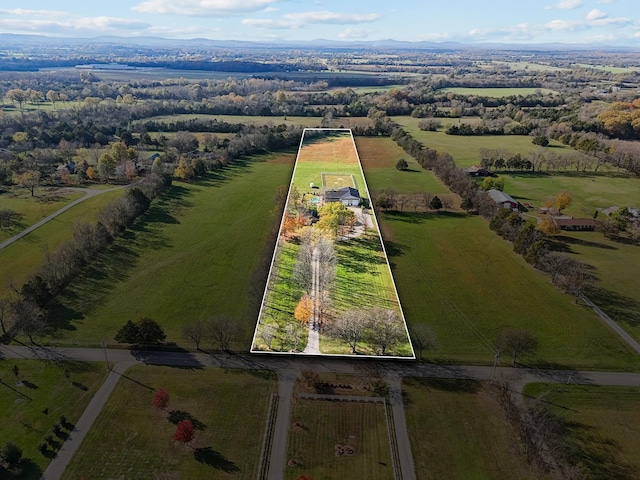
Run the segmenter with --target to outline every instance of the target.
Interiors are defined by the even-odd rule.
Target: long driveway
[[[123,185],[109,189],[101,190],[93,189],[73,188],[75,187],[64,188],[67,190],[77,191],[87,193],[82,197],[75,200],[22,231],[6,240],[0,244],[0,251],[37,229],[78,204],[98,195],[120,189],[125,187]]]
[[[640,374],[623,372],[606,372],[517,368],[476,366],[434,365],[410,361],[334,358],[326,357],[273,355],[265,354],[218,354],[136,351],[117,349],[106,349],[106,355],[110,365],[115,365],[111,373],[86,410],[71,435],[69,444],[64,446],[45,471],[42,478],[48,480],[55,480],[59,478],[108,398],[119,377],[129,366],[139,363],[178,366],[207,366],[227,368],[266,369],[277,371],[280,382],[279,390],[280,398],[272,447],[268,479],[280,479],[284,470],[291,395],[293,382],[301,370],[324,372],[357,374],[363,362],[372,363],[391,380],[390,385],[393,395],[392,406],[400,457],[400,467],[405,480],[415,479],[415,472],[399,389],[403,377],[417,377],[489,380],[496,375],[513,377],[520,390],[526,383],[539,382],[625,386],[640,386]],[[100,349],[80,348],[55,348],[0,345],[0,358],[91,361],[105,362],[105,351]]]

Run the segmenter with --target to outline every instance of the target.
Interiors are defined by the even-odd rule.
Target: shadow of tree
[[[229,473],[237,472],[240,470],[235,463],[229,460],[223,455],[210,447],[206,447],[204,448],[197,448],[194,452],[194,456],[195,460],[206,465],[208,465],[216,469]]]
[[[41,477],[43,472],[39,466],[30,458],[23,458],[19,467],[19,471],[13,472],[1,466],[0,467],[0,480],[30,479],[37,479]]]
[[[206,425],[193,416],[189,413],[185,411],[181,410],[173,410],[168,413],[168,420],[172,423],[176,425],[183,420],[190,420],[193,426],[197,430],[202,430],[206,429]]]
[[[624,322],[632,326],[640,326],[640,302],[614,291],[599,287],[590,287],[586,293],[589,298],[614,320]]]

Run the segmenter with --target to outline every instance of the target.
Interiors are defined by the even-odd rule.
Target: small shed
[[[497,204],[502,208],[507,208],[513,210],[518,210],[518,202],[509,195],[499,190],[492,189],[487,191],[487,193],[493,201]]]

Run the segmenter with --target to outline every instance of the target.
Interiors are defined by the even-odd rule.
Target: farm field
[[[584,68],[588,68],[600,70],[616,74],[625,73],[631,73],[640,71],[640,66],[626,67],[617,67],[606,65],[597,65],[578,63],[573,65]]]
[[[5,360],[0,363],[0,437],[3,443],[10,440],[23,449],[23,474],[17,477],[9,474],[4,469],[0,469],[0,479],[38,479],[55,453],[50,443],[45,457],[38,449],[39,444],[49,435],[53,435],[51,441],[57,450],[66,436],[78,420],[91,399],[106,377],[106,370],[103,363],[98,364],[75,362],[47,362],[35,360]],[[58,422],[61,415],[65,416],[68,423],[63,426],[59,437],[53,433],[53,426]],[[18,370],[17,378],[13,372],[14,365]]]
[[[376,137],[355,137],[356,145],[369,188],[373,191],[377,191],[385,189],[391,189],[407,193],[413,193],[430,192],[436,194],[448,193],[448,189],[429,171],[422,168],[412,157],[408,155],[394,142],[390,138]],[[408,171],[400,171],[395,168],[396,162],[401,158],[405,159],[409,165]]]
[[[525,394],[534,397],[542,395],[549,409],[563,420],[566,427],[566,439],[570,449],[571,460],[585,469],[590,478],[625,480],[637,479],[640,468],[640,459],[637,454],[640,444],[640,390],[636,387],[536,384],[530,384],[525,387]]]
[[[72,237],[73,225],[77,222],[94,223],[96,214],[104,207],[113,200],[124,193],[124,188],[101,194],[85,201],[70,209],[46,224],[9,246],[0,251],[0,280],[0,296],[6,295],[9,288],[6,280],[13,279],[19,286],[33,270],[43,262],[45,249],[52,251],[60,244]]]
[[[62,189],[35,189],[35,197],[31,197],[30,193],[23,189],[17,187],[0,196],[0,209],[9,209],[18,213],[21,217],[17,225],[9,229],[0,229],[0,243],[23,230],[75,200],[85,195],[84,193]]]
[[[493,149],[503,149],[513,153],[519,153],[523,155],[535,150],[544,148],[532,144],[532,139],[528,136],[507,135],[493,136],[462,136],[448,135],[441,130],[436,132],[422,131],[418,126],[420,119],[406,116],[400,117],[391,117],[393,121],[406,128],[407,132],[427,147],[443,152],[449,153],[459,167],[466,167],[479,164],[481,159],[480,152],[482,148]],[[549,145],[555,153],[572,153],[572,149],[552,139]],[[469,123],[465,119],[461,121]]]
[[[526,62],[511,62],[495,61],[491,61],[491,62],[481,66],[488,68],[493,68],[494,65],[504,66],[508,66],[511,70],[526,70],[534,72],[541,71],[567,71],[570,69],[550,65],[534,63]]]
[[[501,98],[509,96],[522,96],[533,95],[538,93],[549,94],[558,93],[556,91],[544,88],[517,87],[513,88],[484,88],[450,87],[448,88],[440,89],[439,92],[444,92],[470,96],[471,95],[489,97]]]
[[[182,369],[152,366],[134,366],[123,375],[62,477],[66,479],[154,478],[163,474],[177,475],[181,478],[256,479],[271,393],[275,391],[275,375],[265,371],[243,371],[208,368],[200,369]],[[188,447],[173,441],[177,421],[190,418],[195,428],[195,437]],[[165,412],[152,407],[152,398],[155,390],[161,387],[168,390],[171,399]]]
[[[388,433],[385,417],[385,408],[383,403],[350,402],[303,399],[298,399],[292,406],[287,455],[290,462],[285,471],[285,479],[294,480],[303,473],[317,479],[328,478],[335,480],[346,480],[356,478],[365,478],[369,480],[386,480],[393,477],[393,472]],[[354,453],[338,455],[340,447],[353,447]],[[296,465],[291,466],[291,459],[296,461]]]
[[[494,353],[493,342],[499,331],[505,328],[521,328],[530,330],[537,335],[540,347],[535,359],[520,359],[523,363],[574,368],[637,369],[640,361],[622,341],[605,327],[589,308],[573,305],[572,298],[552,286],[544,274],[535,270],[520,257],[513,253],[511,244],[491,232],[483,219],[458,213],[425,214],[426,213],[382,213],[379,218],[398,290],[408,324],[426,323],[434,328],[440,346],[430,355],[430,359],[491,363]]]
[[[405,400],[405,412],[417,477],[422,480],[449,478],[456,479],[484,479],[488,480],[533,479],[539,478],[528,466],[525,455],[520,451],[518,438],[508,423],[500,406],[483,385],[476,381],[405,378],[402,387]]]
[[[413,356],[407,336],[401,310],[373,212],[351,212],[355,224],[349,236],[339,232],[337,216],[334,232],[322,228],[324,214],[320,206],[320,220],[316,223],[307,222],[305,215],[311,217],[311,213],[300,214],[298,209],[315,207],[303,207],[302,199],[294,197],[295,191],[292,187],[287,203],[285,216],[269,277],[251,350],[299,353],[305,344],[313,351],[304,353],[350,355],[361,354],[374,355]],[[294,169],[292,184],[305,196],[313,186],[313,199],[323,205],[329,205],[322,195],[328,190],[338,187],[334,182],[343,181],[345,185],[358,187],[360,198],[367,198],[366,185],[350,131],[335,130],[318,132],[305,131]],[[362,338],[354,343],[331,337],[330,328],[349,312],[361,309],[371,310],[374,306],[394,313],[396,324],[401,325],[402,338],[377,351],[373,344]],[[300,348],[292,348],[289,340],[300,325],[308,332],[307,337],[311,340],[314,323],[317,327],[319,340],[314,343],[295,340]],[[304,238],[304,229],[285,230],[287,217],[302,218],[309,236]],[[324,240],[330,253],[321,254],[333,257],[333,267],[325,265],[326,260],[320,260],[320,246]],[[305,299],[311,304],[308,314],[301,315],[299,309]],[[355,216],[368,217],[366,229],[356,226],[356,222],[366,222]],[[320,284],[320,278],[333,269],[327,284]],[[308,251],[309,257],[306,264],[300,254]],[[330,203],[348,212],[341,202]],[[304,275],[309,270],[308,285]],[[300,331],[295,337],[304,335]]]
[[[245,350],[254,329],[258,305],[263,293],[262,287],[254,291],[253,282],[260,284],[264,272],[260,273],[263,258],[271,259],[272,247],[267,238],[279,213],[274,211],[276,189],[289,183],[294,155],[287,153],[253,157],[217,172],[211,172],[202,180],[191,183],[175,182],[170,192],[154,202],[150,210],[119,239],[81,276],[60,295],[61,308],[53,313],[59,328],[55,341],[65,344],[91,344],[103,339],[110,341],[124,322],[146,316],[158,320],[167,334],[167,341],[186,345],[182,337],[182,328],[187,322],[216,315],[227,315],[237,320],[243,331],[234,347]]]

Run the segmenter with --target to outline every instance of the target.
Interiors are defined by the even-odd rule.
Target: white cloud
[[[553,20],[542,25],[542,29],[552,31],[573,31],[582,30],[588,27],[583,23],[585,22],[566,20]]]
[[[568,10],[577,8],[583,5],[583,0],[560,0],[556,6],[556,8],[561,9],[566,9]]]
[[[587,15],[587,20],[595,20],[605,18],[607,17],[607,14],[603,12],[598,9],[592,9]]]
[[[343,31],[338,34],[338,37],[344,39],[362,39],[366,38],[375,31],[371,30],[367,30],[349,27]]]
[[[145,0],[132,7],[132,10],[145,13],[166,14],[193,16],[225,16],[236,15],[263,10],[279,0]]]
[[[117,33],[123,31],[129,32],[134,31],[145,30],[151,26],[147,23],[141,22],[129,19],[101,16],[96,17],[81,17],[62,20],[22,19],[0,19],[0,29],[15,32],[32,32],[56,34],[67,34],[72,31],[85,33]]]
[[[615,3],[614,2],[614,0],[599,0],[598,3],[607,4]]]
[[[325,24],[344,25],[364,23],[371,23],[381,18],[381,15],[376,13],[366,14],[349,14],[327,11],[313,11],[311,12],[305,12],[284,14],[281,19],[277,20],[263,19],[242,19],[243,24],[255,27],[275,29],[300,28],[306,25],[313,24]]]

